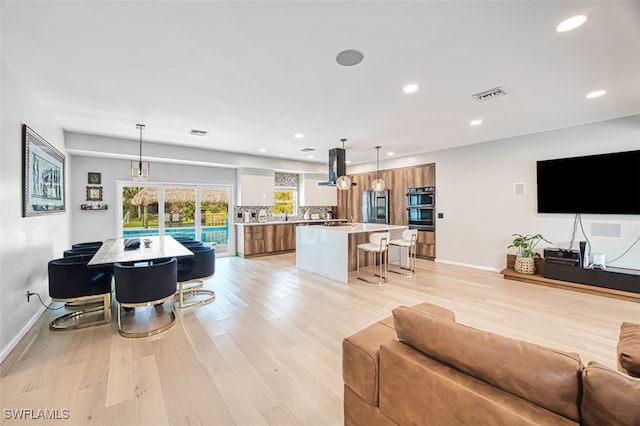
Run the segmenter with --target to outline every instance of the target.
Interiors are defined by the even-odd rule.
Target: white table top
[[[141,243],[139,248],[130,250],[124,250],[124,244],[125,238],[111,239],[107,239],[89,262],[87,266],[93,266],[111,264],[118,262],[130,262],[145,261],[153,259],[171,257],[192,257],[193,253],[172,237],[165,234],[165,236],[150,236],[140,238]],[[147,239],[151,241],[149,247],[145,247],[143,241]]]

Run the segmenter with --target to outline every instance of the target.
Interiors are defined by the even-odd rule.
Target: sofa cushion
[[[582,406],[582,417],[584,426],[635,426],[640,425],[640,380],[627,376],[596,362],[590,362],[582,374],[583,391]]]
[[[577,426],[577,422],[561,416],[546,409],[442,363],[398,341],[392,341],[380,347],[380,395],[379,410],[399,425],[419,425],[440,426],[463,425],[519,425]],[[360,424],[378,424],[361,422]]]
[[[619,338],[617,349],[618,370],[635,377],[640,377],[640,324],[626,322],[621,323]]]
[[[580,374],[584,367],[578,355],[555,350],[526,342],[479,330],[405,307],[397,307],[393,312],[395,327],[398,337],[401,341],[438,360],[486,382],[572,420],[579,421]]]
[[[393,325],[393,317],[389,316],[363,329],[344,339],[342,343],[342,357],[343,381],[352,391],[369,404],[373,406],[378,406],[379,349],[381,345],[397,338]],[[421,303],[412,308],[424,313],[438,315],[448,319],[455,319],[454,314],[448,309],[428,303]]]

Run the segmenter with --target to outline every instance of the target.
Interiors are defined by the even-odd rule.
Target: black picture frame
[[[102,201],[103,197],[102,191],[102,187],[92,186],[87,186],[86,189],[86,200],[89,201]]]
[[[88,174],[87,183],[91,185],[100,185],[101,183],[101,173],[97,172],[88,172]]]
[[[37,216],[58,213],[66,212],[66,203],[65,180],[66,175],[65,166],[65,156],[50,144],[27,125],[23,124],[22,131],[23,153],[23,217]]]

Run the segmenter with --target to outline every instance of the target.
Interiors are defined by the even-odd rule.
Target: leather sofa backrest
[[[580,378],[584,366],[581,361],[579,355],[555,350],[530,343],[483,331],[432,315],[426,314],[405,306],[401,306],[393,310],[395,328],[400,341],[441,362],[574,421],[579,422]]]

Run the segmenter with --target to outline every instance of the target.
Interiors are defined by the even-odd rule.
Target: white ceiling
[[[314,161],[327,162],[327,151],[346,137],[347,158],[355,164],[375,160],[375,145],[381,145],[381,159],[389,151],[405,155],[543,131],[640,113],[640,2],[468,1],[435,2],[429,1],[325,1],[267,2],[45,1],[3,1],[2,6],[2,56],[66,131],[138,139],[137,122],[146,124],[144,140],[309,161],[301,148],[316,148]],[[339,67],[334,58],[343,49],[360,49],[365,61],[354,67]],[[560,21],[575,14],[588,14],[587,24],[567,34],[554,31]],[[473,99],[471,94],[501,85],[509,94],[484,103]],[[606,88],[607,96],[586,101],[586,92]],[[421,90],[408,96],[401,91],[404,84],[418,83]],[[191,127],[211,131],[205,138],[186,134]],[[469,127],[470,119],[482,118],[482,126]],[[298,131],[306,135],[301,141],[293,137]]]

